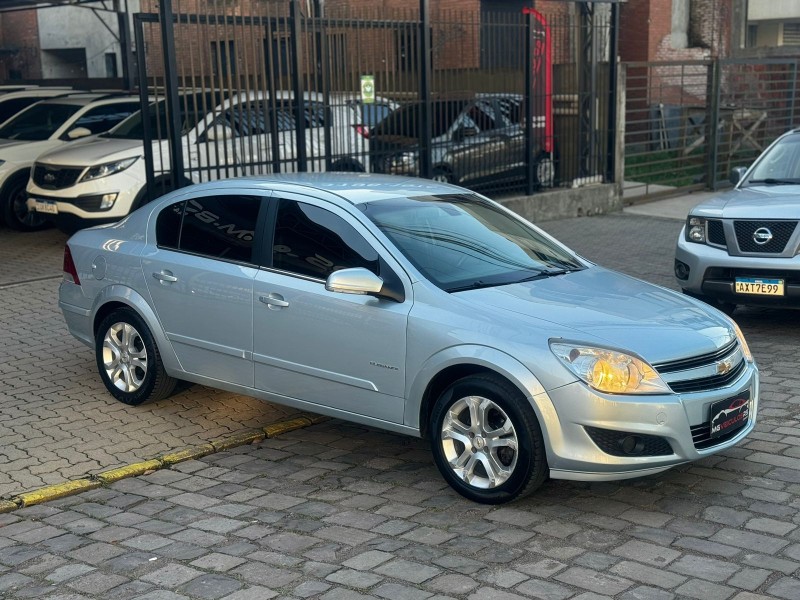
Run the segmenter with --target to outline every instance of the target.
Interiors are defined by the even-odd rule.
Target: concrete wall
[[[748,20],[752,21],[767,20],[775,20],[796,19],[800,18],[800,3],[796,0],[760,0],[758,1],[752,1],[747,4]]]
[[[540,222],[565,218],[605,214],[622,210],[623,205],[621,196],[615,184],[599,184],[580,188],[557,190],[528,196],[504,198],[493,198],[501,204],[532,222]]]

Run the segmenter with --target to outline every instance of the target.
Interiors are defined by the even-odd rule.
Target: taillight
[[[78,274],[69,246],[65,244],[63,260],[63,269],[65,276],[69,276],[74,284],[81,285]]]
[[[370,131],[368,126],[360,124],[356,124],[358,125],[353,125],[353,127],[357,133],[363,137],[364,139],[369,138]]]

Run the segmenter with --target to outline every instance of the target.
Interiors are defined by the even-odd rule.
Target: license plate
[[[710,414],[710,435],[711,439],[728,434],[742,427],[747,423],[749,416],[750,404],[749,393],[716,402],[711,405]]]
[[[741,294],[779,296],[784,296],[784,280],[778,279],[743,278],[736,278],[735,283],[735,293]]]
[[[34,209],[36,212],[50,214],[58,214],[58,208],[56,202],[43,201],[36,200],[34,203]]]

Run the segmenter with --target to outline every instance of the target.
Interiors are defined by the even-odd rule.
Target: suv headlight
[[[82,182],[109,176],[125,170],[131,166],[137,161],[139,156],[131,158],[125,159],[99,165],[88,169],[85,174],[81,177],[80,182]]]
[[[698,217],[690,215],[687,220],[686,231],[686,237],[687,241],[692,242],[706,244],[706,219],[702,217]]]
[[[617,394],[650,394],[671,393],[670,389],[650,365],[638,358],[622,352],[608,349],[557,342],[551,342],[550,349],[568,369],[588,385],[601,392]]]

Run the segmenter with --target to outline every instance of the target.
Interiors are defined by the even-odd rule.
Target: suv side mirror
[[[734,167],[731,171],[729,176],[729,180],[732,184],[736,185],[741,181],[749,167]]]
[[[353,294],[378,294],[383,287],[384,283],[382,279],[370,271],[364,268],[351,268],[335,271],[329,275],[326,282],[326,290],[333,292]]]
[[[76,127],[67,132],[67,136],[70,140],[74,140],[92,135],[92,133],[90,129],[83,127]]]

